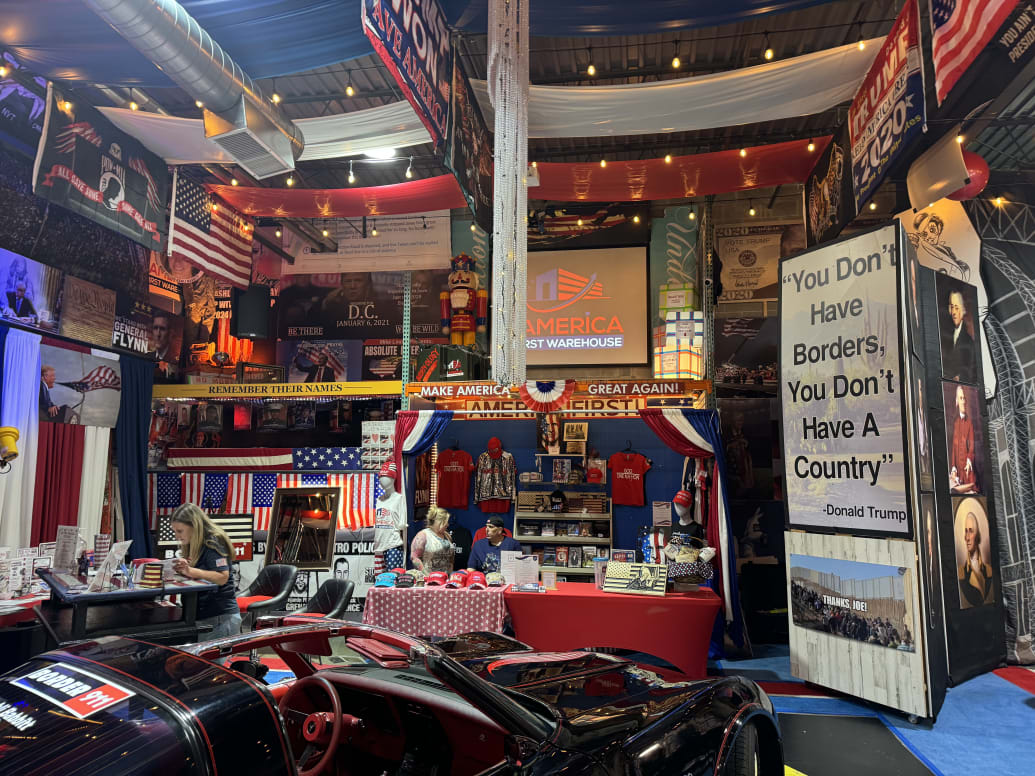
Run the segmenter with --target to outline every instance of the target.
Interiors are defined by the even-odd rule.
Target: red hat
[[[488,450],[502,449],[502,443],[499,438],[494,436],[488,440]]]
[[[684,489],[678,491],[673,498],[673,503],[681,506],[688,507],[693,504],[693,495],[688,491]]]
[[[391,570],[392,573],[401,574],[399,575],[405,574],[407,573],[405,569],[400,567],[398,567]]]
[[[478,571],[474,571],[468,576],[467,587],[471,589],[486,589],[488,585],[484,574]]]
[[[586,473],[586,482],[601,482],[603,478],[603,473],[600,469],[596,468],[589,468]]]
[[[428,574],[425,579],[425,587],[437,586],[441,586],[446,584],[449,578],[445,572],[437,571]]]
[[[464,571],[456,571],[451,574],[448,579],[445,586],[452,588],[459,588],[466,587],[468,582],[468,574]]]
[[[394,461],[388,460],[382,466],[379,473],[379,477],[389,477],[396,481],[398,472],[397,467]]]

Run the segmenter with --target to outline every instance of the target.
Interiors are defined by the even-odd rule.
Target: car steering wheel
[[[291,709],[291,702],[298,693],[311,686],[320,689],[330,700],[332,712],[314,712],[307,715],[301,725],[302,735],[306,745],[304,750],[296,762],[299,776],[317,776],[323,772],[331,762],[337,751],[343,728],[343,721],[340,697],[332,684],[325,677],[315,674],[300,679],[293,684],[281,699],[278,705],[280,712],[286,719],[289,712],[299,716],[303,713]],[[316,764],[310,768],[303,768],[315,751],[319,751],[322,747],[323,752]]]

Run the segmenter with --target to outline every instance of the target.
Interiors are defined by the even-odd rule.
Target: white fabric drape
[[[3,396],[0,426],[12,426],[19,429],[20,436],[17,442],[19,456],[11,464],[11,469],[0,476],[0,545],[14,549],[29,546],[38,449],[39,395],[41,361],[40,350],[41,335],[12,329],[7,334],[4,351]]]
[[[869,41],[862,52],[853,44],[762,65],[702,76],[646,83],[599,86],[530,86],[528,137],[545,138],[634,135],[701,130],[816,114],[853,98],[883,41],[879,39]],[[485,80],[471,82],[487,121],[492,122],[492,109]]]
[[[305,138],[305,147],[299,161],[335,158],[363,153],[379,147],[401,148],[431,142],[428,133],[408,103],[403,101],[371,109],[330,116],[295,120]],[[216,144],[205,138],[202,120],[161,115],[125,109],[102,107],[100,111],[119,128],[138,139],[150,150],[171,164],[233,163],[233,159]]]
[[[85,434],[82,476],[80,489],[78,518],[77,524],[83,537],[91,537],[100,532],[106,477],[108,465],[108,457],[111,429],[106,427],[86,426],[84,430]]]
[[[753,67],[688,78],[637,84],[567,87],[531,86],[528,100],[528,136],[552,138],[665,133],[715,128],[815,114],[852,99],[883,40],[873,39],[860,51],[856,43]],[[358,154],[385,146],[399,148],[431,142],[427,132],[408,103],[403,101],[379,107],[339,115],[295,120],[306,140],[301,160],[326,159]],[[218,145],[205,139],[202,121],[102,106],[101,111],[121,129],[135,137],[170,164],[234,162]],[[494,115],[486,81],[471,82],[487,121],[492,124]]]

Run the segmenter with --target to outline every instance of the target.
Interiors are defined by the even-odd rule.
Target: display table
[[[504,588],[500,587],[477,590],[429,587],[399,588],[371,587],[367,593],[363,614],[364,624],[387,628],[409,635],[424,637],[433,636],[447,637],[474,631],[502,632],[505,617]]]
[[[643,652],[664,659],[692,678],[705,678],[709,643],[716,616],[721,606],[721,599],[707,587],[692,593],[669,593],[663,597],[607,593],[590,584],[558,582],[557,589],[541,593],[521,593],[508,590],[505,596],[516,638],[541,651],[565,651],[580,648],[609,647]]]

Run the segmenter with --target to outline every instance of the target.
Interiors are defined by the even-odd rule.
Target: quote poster
[[[783,419],[788,523],[800,527],[817,527],[846,533],[873,532],[901,536],[912,534],[907,508],[897,305],[898,226],[892,225],[818,248],[781,264],[781,396]]]

